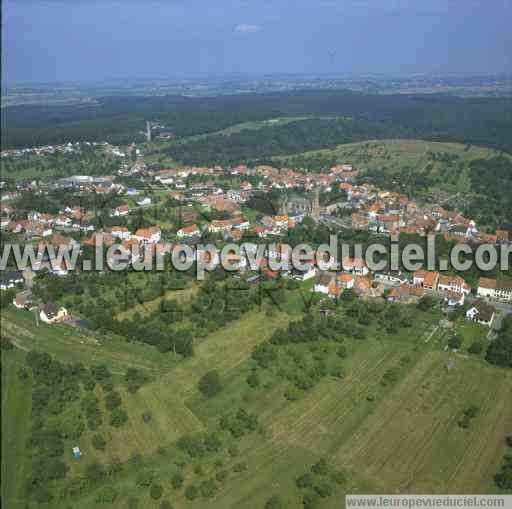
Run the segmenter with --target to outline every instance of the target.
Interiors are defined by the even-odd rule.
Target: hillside
[[[65,326],[35,326],[31,313],[3,310],[2,319],[3,338],[13,340],[18,348],[2,353],[3,450],[10,466],[3,474],[3,500],[13,509],[26,507],[22,499],[24,480],[31,468],[26,442],[30,432],[31,383],[19,379],[26,349],[46,351],[65,363],[80,361],[87,367],[106,362],[113,373],[129,422],[117,429],[104,422],[96,432],[85,430],[80,437],[65,442],[64,460],[69,469],[66,483],[53,481],[57,493],[82,477],[85,483],[80,491],[40,507],[66,507],[68,502],[78,509],[104,506],[98,502],[114,491],[115,497],[108,507],[125,509],[134,497],[142,508],[157,509],[160,503],[150,497],[148,484],[141,484],[145,473],[163,488],[164,497],[177,508],[262,508],[271,494],[280,495],[288,507],[299,507],[306,490],[297,487],[295,481],[323,457],[341,477],[330,485],[334,495],[320,500],[319,508],[339,507],[344,493],[396,491],[406,493],[464,491],[469,485],[474,493],[493,492],[492,477],[498,470],[506,446],[503,439],[512,427],[512,372],[487,365],[480,356],[455,355],[442,351],[448,333],[438,326],[437,312],[407,311],[412,321],[392,333],[381,327],[379,318],[360,328],[364,340],[345,333],[310,343],[274,344],[275,358],[263,368],[250,352],[291,320],[299,320],[304,313],[297,307],[292,315],[279,312],[271,316],[255,310],[207,337],[196,347],[195,357],[180,361],[144,345],[104,340]],[[331,374],[320,378],[309,390],[294,393],[285,373],[293,371],[297,363],[306,366],[324,363]],[[214,432],[222,445],[214,452],[191,456],[179,447],[179,439]],[[257,429],[234,435],[219,424],[221,416],[230,415],[239,408],[258,419]],[[197,381],[211,369],[219,370],[222,392],[206,400],[197,390]],[[143,370],[150,380],[134,395],[124,388],[123,372],[134,365]],[[464,339],[463,349],[487,332],[479,326],[461,322],[456,330]],[[108,468],[122,462],[110,476],[87,482],[90,465],[96,462]],[[468,404],[478,406],[478,415],[467,430],[457,424]],[[106,439],[105,451],[93,449],[91,439],[99,431]],[[96,386],[95,393],[104,416],[105,394],[101,386]],[[84,455],[79,461],[71,458],[71,446],[79,445]],[[246,383],[254,369],[260,379],[256,386]],[[199,489],[197,498],[190,498],[190,485]],[[336,313],[343,317],[348,311],[344,304]],[[183,487],[174,486],[175,477],[183,478]],[[153,416],[148,423],[141,418],[146,412]],[[285,337],[279,332],[272,341]],[[451,358],[453,369],[446,368]],[[314,474],[320,483],[323,475]]]

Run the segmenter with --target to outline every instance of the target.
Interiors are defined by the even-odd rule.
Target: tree
[[[105,472],[104,467],[100,464],[96,462],[89,464],[86,468],[86,477],[91,481],[96,483],[102,481],[105,476]]]
[[[247,379],[247,383],[250,387],[254,388],[258,386],[259,386],[260,382],[259,377],[256,371],[253,370],[248,376]]]
[[[115,427],[120,427],[127,422],[128,418],[126,412],[122,409],[118,407],[112,410],[110,424]]]
[[[284,505],[280,497],[276,495],[274,495],[269,498],[265,504],[265,509],[283,509]]]
[[[121,397],[119,393],[115,391],[114,391],[107,393],[107,394],[105,398],[105,402],[107,409],[112,410],[115,408],[120,406],[122,402]]]
[[[326,482],[322,482],[314,486],[315,491],[320,497],[325,498],[331,496],[333,492],[333,488],[330,484]]]
[[[477,355],[481,354],[483,350],[483,346],[482,342],[478,341],[476,341],[472,343],[468,349],[469,354],[473,354]]]
[[[322,476],[328,474],[329,470],[328,464],[327,464],[326,460],[322,458],[316,463],[311,467],[311,471],[316,474]]]
[[[178,489],[182,487],[184,481],[184,477],[183,476],[180,472],[176,472],[172,477],[171,479],[171,483],[174,489]]]
[[[96,499],[96,503],[103,504],[113,504],[117,497],[118,493],[113,487],[109,486],[104,486],[98,493]]]
[[[210,498],[214,497],[216,493],[218,488],[214,481],[215,480],[209,479],[211,480],[206,480],[202,482],[199,486],[199,491],[202,497],[206,498]]]
[[[194,485],[189,485],[185,490],[185,497],[190,500],[195,500],[199,495],[198,488]]]
[[[172,504],[168,501],[166,500],[162,500],[160,504],[159,509],[173,509],[173,508]]]
[[[313,477],[310,473],[306,473],[296,479],[296,484],[298,488],[307,488],[312,486],[313,482]]]
[[[150,488],[150,495],[152,499],[157,500],[161,498],[163,494],[163,489],[161,485],[156,483],[153,483]]]
[[[205,397],[210,398],[214,396],[219,393],[222,389],[220,377],[217,371],[213,370],[206,373],[200,380],[198,386],[200,391]]]
[[[462,344],[462,342],[461,338],[457,334],[453,334],[449,339],[448,341],[448,345],[450,349],[459,349]]]
[[[99,434],[95,434],[92,438],[92,444],[94,448],[101,451],[105,450],[106,444],[106,442],[102,435]]]

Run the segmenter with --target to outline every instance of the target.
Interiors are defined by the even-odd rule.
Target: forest
[[[72,141],[109,141],[115,143],[126,143],[143,140],[142,130],[146,120],[158,121],[181,138],[192,135],[214,132],[242,122],[257,121],[280,117],[341,117],[369,123],[369,138],[377,136],[379,128],[388,127],[390,135],[399,131],[412,138],[459,141],[510,150],[512,146],[512,104],[508,98],[460,98],[441,94],[421,95],[390,95],[364,94],[342,90],[334,91],[312,91],[254,94],[201,98],[174,96],[152,97],[100,97],[95,104],[84,106],[60,106],[30,105],[2,108],[2,125],[7,126],[2,133],[2,148],[31,146]],[[378,131],[371,136],[371,126],[377,123]]]

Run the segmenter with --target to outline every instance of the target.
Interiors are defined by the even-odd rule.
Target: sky
[[[115,79],[185,78],[238,75],[251,76],[286,74],[327,74],[347,77],[375,73],[389,74],[440,73],[512,73],[512,0],[154,0],[2,0],[2,79],[6,84],[73,81],[94,82]]]

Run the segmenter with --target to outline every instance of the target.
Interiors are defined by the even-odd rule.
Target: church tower
[[[317,187],[314,192],[314,197],[312,203],[311,212],[311,216],[315,219],[319,219],[320,215],[320,208],[319,191]]]

